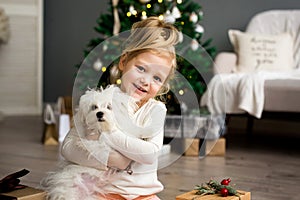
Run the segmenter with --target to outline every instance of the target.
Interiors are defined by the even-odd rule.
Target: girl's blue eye
[[[145,72],[145,68],[141,66],[136,66],[139,71],[144,72]]]
[[[162,82],[161,78],[157,76],[154,76],[154,80],[160,82]]]

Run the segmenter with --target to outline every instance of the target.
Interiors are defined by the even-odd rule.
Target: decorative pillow
[[[261,70],[277,71],[280,70],[289,70],[294,68],[293,51],[293,42],[292,38],[289,34],[285,33],[278,35],[260,35],[256,34],[244,33],[238,30],[229,30],[228,34],[235,51],[238,55],[237,72],[251,72]]]

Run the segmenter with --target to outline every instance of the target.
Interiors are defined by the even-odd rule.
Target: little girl
[[[62,154],[66,160],[82,165],[112,171],[110,182],[102,188],[105,194],[99,194],[99,199],[120,200],[124,199],[145,200],[158,200],[156,193],[163,191],[163,186],[157,177],[158,154],[163,144],[164,130],[164,124],[166,113],[166,108],[163,103],[154,99],[156,97],[167,92],[169,88],[168,81],[173,77],[176,66],[176,56],[174,47],[178,40],[178,33],[175,27],[162,21],[155,17],[149,17],[148,19],[135,23],[132,28],[130,36],[125,43],[125,47],[123,51],[118,64],[111,69],[111,75],[114,80],[120,79],[122,84],[116,89],[120,92],[128,94],[135,99],[139,109],[134,113],[138,121],[142,123],[146,121],[151,126],[146,127],[144,131],[153,132],[152,137],[145,140],[131,137],[125,132],[135,131],[134,129],[128,130],[126,121],[118,120],[118,129],[108,134],[101,134],[107,141],[113,150],[107,153],[107,158],[103,159],[104,154],[101,158],[89,156],[75,145],[79,139],[74,128],[69,132],[63,143],[62,150]],[[113,109],[115,117],[125,114],[122,110],[117,111]]]

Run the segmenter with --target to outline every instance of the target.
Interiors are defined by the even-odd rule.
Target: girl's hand
[[[108,165],[110,167],[121,169],[123,170],[126,169],[129,164],[130,164],[131,160],[120,153],[112,149],[109,154]]]

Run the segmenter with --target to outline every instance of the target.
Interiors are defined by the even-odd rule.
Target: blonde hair
[[[172,64],[170,73],[164,84],[158,94],[159,95],[166,94],[169,90],[169,80],[173,78],[175,73],[176,67],[176,57],[175,46],[178,41],[178,32],[176,28],[171,24],[167,23],[162,20],[159,20],[158,17],[150,17],[146,19],[135,23],[134,23],[132,27],[130,35],[124,43],[124,46],[121,57],[125,57],[124,62],[128,62],[139,54],[146,52],[154,53],[160,56],[170,57],[172,60]],[[122,75],[117,65],[114,65],[110,71],[111,79],[111,83],[115,83]]]

